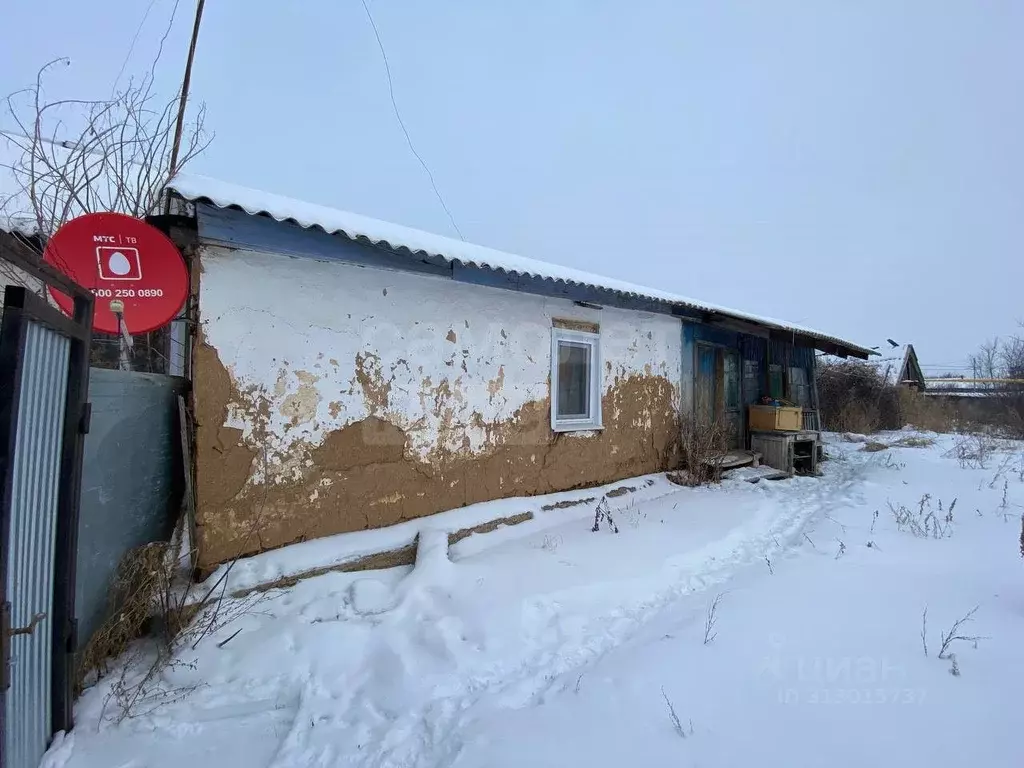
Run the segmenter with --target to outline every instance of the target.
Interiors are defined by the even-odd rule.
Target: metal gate
[[[54,733],[72,726],[73,653],[75,644],[75,556],[81,476],[83,438],[88,426],[88,354],[93,303],[90,294],[63,276],[34,261],[16,266],[75,297],[75,317],[70,319],[39,296],[21,287],[6,286],[0,332],[0,768],[36,768]]]

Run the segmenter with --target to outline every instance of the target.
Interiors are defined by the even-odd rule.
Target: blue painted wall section
[[[686,415],[692,413],[694,400],[695,356],[696,352],[695,348],[697,324],[689,322],[682,322],[682,334],[681,374],[680,387],[681,395],[681,414]]]
[[[779,363],[787,370],[790,366],[800,367],[806,370],[808,381],[813,381],[815,370],[815,352],[813,348],[775,339],[770,340],[742,332],[725,329],[698,322],[684,322],[682,332],[682,354],[683,366],[681,386],[683,394],[684,413],[692,413],[696,354],[696,343],[712,344],[722,348],[738,350],[741,357],[742,402],[746,404],[757,403],[760,398],[769,394],[767,374],[769,363]],[[751,391],[751,378],[742,375],[747,369],[747,360],[757,366],[752,372],[757,383],[757,391]]]

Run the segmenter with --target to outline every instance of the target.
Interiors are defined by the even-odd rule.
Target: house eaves
[[[309,229],[385,248],[393,252],[441,260],[445,263],[576,286],[659,303],[681,310],[679,314],[738,329],[764,330],[765,334],[777,337],[788,335],[828,353],[865,359],[876,353],[870,349],[808,327],[719,306],[673,293],[646,287],[576,269],[528,258],[348,212],[235,185],[195,174],[179,173],[168,182],[167,189],[188,202],[209,204],[219,209],[232,209]]]

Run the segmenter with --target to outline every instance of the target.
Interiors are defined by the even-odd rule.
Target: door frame
[[[701,375],[700,358],[702,349],[713,351],[715,356],[714,371],[714,378],[711,383],[711,390],[714,403],[714,419],[720,419],[725,424],[733,423],[728,436],[730,444],[734,444],[742,449],[746,447],[746,422],[743,401],[743,356],[740,349],[730,345],[700,340],[695,340],[693,353],[694,357],[693,367],[694,417],[698,417],[701,407],[699,394],[701,389],[700,383]],[[726,355],[734,355],[737,361],[738,408],[733,409],[727,408],[726,401],[724,367]]]

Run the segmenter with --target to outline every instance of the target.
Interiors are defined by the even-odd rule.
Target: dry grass
[[[898,447],[921,448],[925,448],[934,446],[936,441],[932,438],[915,436],[911,437],[902,438],[893,443],[893,446]]]
[[[694,486],[720,481],[722,470],[719,459],[726,449],[726,431],[723,424],[717,420],[711,421],[700,419],[693,419],[683,425],[681,437],[682,459],[685,472],[672,473],[669,477],[671,481],[681,485]]]
[[[976,648],[978,642],[986,638],[979,636],[961,634],[963,626],[973,621],[974,616],[981,606],[976,606],[963,616],[954,622],[950,629],[946,632],[941,634],[941,643],[939,651],[937,655],[939,659],[946,659],[952,656],[950,649],[953,643],[959,641],[972,643]],[[957,670],[952,673],[958,675]]]
[[[930,494],[924,494],[915,508],[911,508],[901,504],[888,503],[899,531],[909,533],[916,537],[937,539],[950,537],[953,533],[954,513],[957,503],[955,497],[946,509],[940,499],[935,506]]]
[[[861,442],[864,444],[860,451],[872,453],[881,452],[893,447],[900,447],[923,448],[929,447],[935,445],[935,440],[931,438],[913,436],[902,438],[889,444],[878,441],[865,438],[857,439],[861,436],[855,436],[848,433],[844,435],[844,439],[849,442]]]
[[[956,459],[961,468],[986,469],[993,455],[1000,450],[1000,442],[987,435],[979,433],[967,433],[956,436],[953,446],[945,455]]]
[[[619,529],[614,520],[611,509],[606,496],[602,498],[595,510],[594,522],[591,531],[595,533],[599,532],[603,524],[611,533],[619,534]]]
[[[110,589],[108,616],[89,640],[77,660],[76,684],[80,692],[87,677],[94,672],[100,675],[108,673],[108,661],[122,656],[133,642],[144,635],[155,613],[155,607],[162,602],[161,595],[169,590],[171,577],[166,566],[168,543],[152,543],[130,550],[122,559]],[[167,631],[177,630],[189,617],[178,614],[167,622]]]
[[[120,672],[111,683],[101,717],[111,717],[118,722],[149,713],[166,704],[188,695],[196,686],[168,687],[165,671],[187,665],[180,659],[180,652],[186,648],[195,649],[203,639],[252,611],[263,595],[234,599],[213,587],[197,598],[193,593],[194,586],[186,577],[191,554],[183,548],[183,527],[179,526],[170,542],[151,543],[131,550],[122,558],[111,589],[108,615],[77,658],[76,685],[79,692],[90,677],[108,674],[112,660],[117,659]]]
[[[725,593],[718,593],[709,605],[705,620],[703,644],[708,646],[717,636],[717,632],[715,628],[717,623],[717,613],[718,607]]]
[[[848,402],[843,405],[837,415],[831,422],[839,430],[865,434],[876,432],[881,426],[880,412],[877,406],[869,403]]]
[[[692,720],[690,723],[689,731],[686,730],[680,720],[673,703],[670,699],[665,691],[663,686],[661,692],[667,708],[670,722],[676,734],[681,738],[685,739],[688,735],[692,735],[693,731]]]
[[[873,441],[869,441],[863,445],[862,451],[873,453],[888,450],[889,446],[884,443]]]
[[[949,433],[955,431],[962,422],[958,407],[954,404],[940,398],[926,396],[912,390],[899,388],[899,405],[902,422],[922,430],[940,433]]]
[[[111,683],[100,718],[110,717],[118,723],[150,714],[168,704],[183,699],[199,687],[201,683],[178,686],[168,685],[168,671],[196,668],[194,662],[185,661],[180,653],[187,649],[194,650],[203,639],[245,616],[252,614],[256,605],[264,599],[265,595],[257,594],[242,599],[220,598],[214,601],[185,605],[170,615],[171,623],[164,625],[164,632],[155,632],[154,642],[131,644],[127,652],[120,657],[120,672]],[[237,635],[237,631],[218,644],[221,648]],[[155,622],[165,617],[157,616]]]

